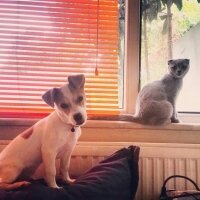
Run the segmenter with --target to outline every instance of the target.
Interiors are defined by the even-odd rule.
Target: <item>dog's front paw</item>
[[[76,180],[77,179],[73,179],[69,178],[65,181],[69,184],[73,184]]]
[[[63,187],[59,187],[57,184],[53,183],[55,184],[48,184],[48,186],[55,189],[59,189]]]
[[[59,189],[59,190],[64,188],[62,187],[56,186],[58,187],[51,187],[54,189]]]
[[[72,184],[76,181],[76,179],[72,179],[68,177],[69,178],[62,179],[64,182],[71,185]]]

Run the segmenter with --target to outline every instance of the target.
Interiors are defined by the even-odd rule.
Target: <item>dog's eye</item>
[[[77,99],[77,102],[82,102],[83,100],[83,96],[79,96]]]
[[[61,103],[63,104],[60,104],[60,107],[64,109],[65,109],[69,108],[69,104],[65,103]]]

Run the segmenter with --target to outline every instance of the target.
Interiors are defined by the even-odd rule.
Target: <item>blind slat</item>
[[[42,101],[41,96],[45,91],[53,87],[58,87],[66,82],[68,76],[80,73],[86,75],[86,82],[85,86],[87,101],[87,109],[89,114],[94,113],[109,113],[118,112],[119,108],[118,103],[118,48],[119,44],[118,37],[118,0],[50,0],[17,0],[1,0],[0,3],[0,107],[0,117],[11,117],[15,116],[22,117],[41,117],[46,115],[52,110]],[[95,76],[95,68],[98,67],[99,75]]]

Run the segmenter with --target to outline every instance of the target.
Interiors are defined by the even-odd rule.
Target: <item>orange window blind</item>
[[[86,85],[87,109],[89,114],[98,113],[109,114],[117,112],[119,108],[118,103],[118,4],[118,0],[17,0],[1,0],[0,3],[0,117],[22,117],[39,118],[48,114],[52,110],[41,100],[41,95],[47,90],[53,87],[58,87],[67,82],[67,76],[81,73],[86,76]]]

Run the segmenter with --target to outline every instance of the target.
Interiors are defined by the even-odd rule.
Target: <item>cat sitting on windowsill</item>
[[[183,82],[183,78],[189,70],[189,59],[177,59],[175,60],[168,60],[168,66],[169,72],[161,79],[157,81],[152,82],[144,86],[138,95],[136,103],[136,111],[134,115],[130,115],[108,116],[89,116],[89,119],[94,120],[98,119],[107,120],[117,120],[134,122],[146,125],[162,125],[170,122],[174,123],[178,123],[180,122],[177,116],[176,109],[176,105],[175,107],[177,97],[181,89]]]

